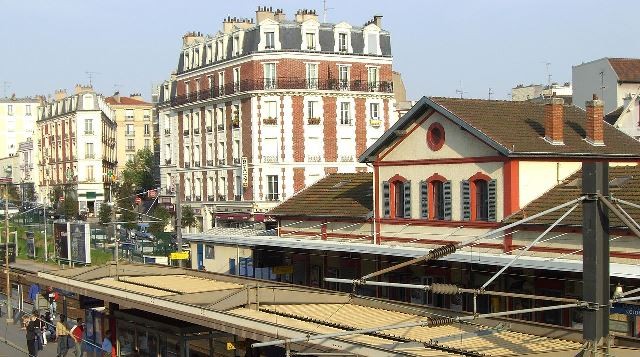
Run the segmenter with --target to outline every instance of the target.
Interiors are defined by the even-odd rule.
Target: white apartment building
[[[116,125],[113,112],[106,102],[104,97],[94,92],[91,87],[76,86],[76,95],[66,96],[65,92],[57,92],[54,101],[43,103],[38,112],[38,120],[39,184],[50,191],[57,186],[62,187],[66,196],[73,195],[78,199],[79,209],[87,211],[89,215],[95,214],[106,197],[107,193],[106,172],[114,170],[116,159]]]
[[[0,98],[0,131],[3,135],[3,139],[0,145],[0,158],[16,155],[18,148],[18,143],[26,141],[29,139],[33,140],[35,134],[37,114],[37,110],[39,103],[39,98],[16,98],[14,94],[11,98]]]
[[[162,194],[161,203],[174,203],[174,187],[179,183],[181,199],[194,208],[204,231],[216,225],[238,225],[262,220],[265,212],[328,173],[366,171],[368,166],[357,162],[357,157],[397,120],[393,87],[390,34],[381,28],[381,15],[359,27],[344,22],[335,24],[320,23],[314,10],[299,10],[293,19],[287,19],[282,11],[260,7],[255,20],[228,18],[223,21],[223,30],[214,35],[187,33],[184,37],[177,70],[161,88],[159,101],[160,159]]]

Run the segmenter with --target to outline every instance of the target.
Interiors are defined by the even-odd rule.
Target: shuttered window
[[[488,182],[488,214],[487,216],[489,221],[497,221],[497,208],[496,210],[497,202],[497,183],[495,179]]]
[[[394,185],[394,197],[393,197],[395,208],[393,213],[395,218],[403,218],[405,209],[404,208],[405,199],[404,196],[404,182],[400,181],[396,181],[393,185]]]
[[[451,220],[452,218],[452,198],[451,185],[451,181],[447,181],[443,183],[443,219],[446,220]]]
[[[404,203],[403,206],[403,217],[406,218],[411,218],[411,181],[407,180],[409,181],[404,182],[403,187],[404,185],[403,194]]]
[[[428,219],[429,217],[428,185],[428,181],[421,181],[420,184],[420,217],[424,219]]]
[[[470,185],[469,181],[465,180],[461,182],[461,191],[462,215],[462,219],[467,221],[471,220],[471,198]]]
[[[384,181],[382,186],[383,204],[383,214],[385,218],[389,218],[390,216],[390,185],[388,181]]]
[[[475,192],[475,220],[480,221],[487,221],[488,219],[489,204],[488,189],[488,182],[485,180],[474,180]]]

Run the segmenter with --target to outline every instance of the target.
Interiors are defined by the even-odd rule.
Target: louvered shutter
[[[390,186],[388,181],[384,181],[382,186],[383,202],[383,213],[385,218],[389,218],[390,216]]]
[[[462,208],[462,219],[467,221],[471,220],[471,204],[470,189],[470,185],[469,181],[465,180],[461,182]]]
[[[421,211],[420,217],[424,219],[428,219],[429,210],[428,193],[428,182],[426,181],[421,181],[420,184],[420,213]]]
[[[404,218],[411,218],[411,181],[407,180],[409,181],[404,182],[403,187],[404,185]]]
[[[488,221],[497,221],[497,183],[495,179],[488,182]]]
[[[443,183],[444,208],[444,220],[451,220],[452,218],[452,198],[451,181],[447,181]]]

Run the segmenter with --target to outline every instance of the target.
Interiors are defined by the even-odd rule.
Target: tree
[[[137,220],[137,215],[133,209],[135,202],[135,195],[132,185],[125,182],[116,187],[116,191],[117,205],[120,209],[118,210],[120,213],[119,221],[126,222],[122,225],[128,229],[135,229]]]
[[[197,224],[197,222],[193,208],[190,206],[184,206],[182,209],[181,226],[184,227],[195,227]]]
[[[136,189],[140,189],[146,191],[155,188],[155,181],[153,175],[153,162],[154,158],[153,153],[149,148],[143,148],[145,149],[138,150],[135,156],[125,164],[125,167],[122,173],[122,180],[124,184],[129,183],[134,185]]]
[[[100,205],[99,214],[99,222],[104,225],[106,225],[112,221],[112,208],[110,204],[106,202],[104,202]]]
[[[155,235],[158,236],[159,233],[163,233],[166,226],[169,222],[171,215],[167,209],[163,205],[158,204],[153,210],[150,215],[155,218],[150,219],[157,219],[161,221],[157,222],[150,223],[149,231]]]
[[[62,204],[62,211],[67,219],[73,219],[77,217],[79,212],[79,205],[77,197],[77,192],[71,189],[67,189],[66,192],[64,201]]]

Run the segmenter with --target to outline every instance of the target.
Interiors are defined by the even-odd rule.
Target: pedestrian
[[[31,315],[28,323],[26,329],[26,336],[28,352],[30,357],[37,357],[38,351],[38,339],[39,339],[38,335],[39,333],[37,325],[37,320],[36,315]]]
[[[111,341],[111,334],[110,330],[107,330],[104,335],[102,344],[101,349],[102,347],[102,356],[105,357],[116,357],[116,351]]]
[[[72,338],[74,342],[75,354],[76,357],[82,357],[82,347],[84,331],[84,326],[82,318],[77,318],[77,324],[70,330],[69,334]]]
[[[60,320],[56,324],[56,335],[58,340],[57,353],[57,357],[65,357],[69,349],[69,331],[66,325],[66,315],[60,315]]]

